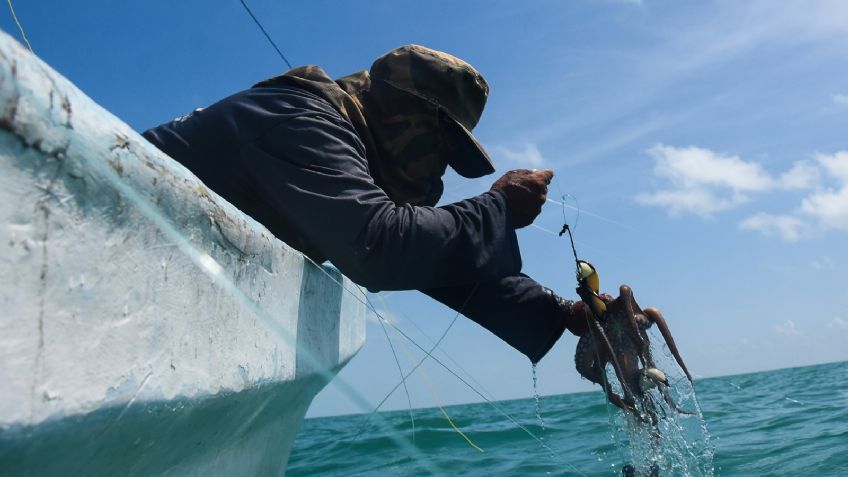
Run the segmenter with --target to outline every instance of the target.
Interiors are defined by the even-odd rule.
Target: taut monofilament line
[[[246,11],[267,39],[271,44],[278,54],[288,67],[291,70],[292,66],[280,49],[276,44],[250,9],[247,5],[244,0],[240,0],[240,2]]]

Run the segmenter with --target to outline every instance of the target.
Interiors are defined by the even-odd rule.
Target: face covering
[[[434,206],[443,194],[442,177],[446,169],[447,160],[452,151],[446,125],[449,119],[439,107],[383,81],[372,84],[368,72],[363,71],[332,81],[320,67],[308,66],[293,69],[285,74],[259,83],[254,87],[292,84],[308,90],[324,98],[352,124],[365,145],[371,176],[395,204],[409,204],[419,206]]]
[[[378,153],[375,161],[371,163],[377,183],[395,203],[422,206],[434,206],[443,194],[443,179],[451,149],[445,126],[446,116],[438,107],[405,92],[389,87],[376,87],[372,86],[365,101],[370,131]]]

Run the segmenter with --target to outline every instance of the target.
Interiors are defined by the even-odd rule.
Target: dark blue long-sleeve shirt
[[[421,290],[486,327],[536,363],[562,334],[565,324],[562,309],[550,292],[528,277],[520,275],[521,260],[516,237],[504,196],[499,192],[487,192],[470,199],[437,208],[395,204],[371,178],[365,147],[351,124],[325,100],[305,90],[288,86],[265,86],[244,90],[211,106],[145,132],[144,136],[160,149],[195,173],[208,187],[268,228],[273,234],[318,262],[328,259],[354,281],[373,290]]]

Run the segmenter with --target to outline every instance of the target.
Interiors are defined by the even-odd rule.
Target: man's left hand
[[[551,169],[537,170],[519,169],[510,171],[496,181],[492,186],[491,190],[499,190],[504,193],[512,216],[513,226],[517,229],[531,224],[540,213],[547,198],[547,187],[550,183],[554,173]]]
[[[589,308],[583,301],[575,301],[566,312],[565,321],[567,329],[574,335],[579,337],[589,332],[588,324],[589,324],[587,313],[591,313]]]
[[[590,308],[582,301],[577,301],[572,303],[566,313],[566,329],[576,336],[581,336],[589,332],[589,318],[592,312]],[[611,295],[605,293],[597,295],[607,304],[614,300]]]

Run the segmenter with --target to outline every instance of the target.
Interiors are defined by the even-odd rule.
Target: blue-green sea
[[[414,409],[414,451],[399,448],[392,436],[375,424],[375,416],[361,415],[306,419],[293,448],[286,476],[336,476],[375,475],[386,476],[441,475],[508,476],[562,475],[621,476],[623,464],[643,458],[658,462],[659,475],[784,476],[848,476],[848,362],[843,362],[699,380],[694,383],[702,415],[672,415],[672,429],[663,429],[661,449],[651,449],[650,439],[633,430],[639,426],[606,404],[601,391],[541,397],[541,422],[533,399],[452,406],[445,408],[455,423],[483,452],[475,449],[453,430],[439,409]],[[394,436],[413,442],[412,425],[408,411],[380,413],[394,431]],[[694,405],[693,399],[677,396],[684,407]]]

